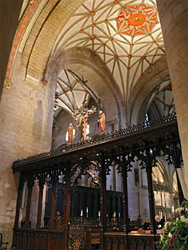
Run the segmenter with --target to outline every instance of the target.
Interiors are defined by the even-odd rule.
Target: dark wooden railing
[[[147,234],[143,233],[141,234],[131,233],[127,235],[125,233],[117,232],[106,232],[108,233],[104,233],[104,249],[107,250],[155,250],[155,241],[158,240],[158,236],[151,234]]]
[[[157,235],[142,233],[143,234],[133,233],[126,234],[122,232],[109,232],[103,233],[103,229],[91,228],[88,227],[83,230],[77,230],[77,231],[70,229],[69,236],[73,240],[73,244],[69,244],[68,248],[64,244],[64,230],[59,230],[54,231],[46,229],[14,229],[13,246],[17,250],[68,250],[79,250],[77,249],[89,250],[93,249],[92,246],[97,246],[97,249],[104,250],[155,250],[155,242],[160,237]],[[74,239],[74,233],[78,236]]]
[[[106,216],[107,212],[106,203],[106,175],[110,172],[109,167],[114,161],[118,166],[118,170],[122,175],[124,179],[123,183],[127,183],[127,172],[131,170],[134,157],[136,156],[141,162],[140,167],[146,168],[148,180],[148,187],[151,229],[155,234],[155,227],[153,231],[154,217],[154,208],[153,191],[151,171],[157,156],[160,156],[161,150],[166,151],[171,160],[176,155],[172,149],[179,148],[179,137],[175,113],[153,124],[145,123],[141,125],[129,127],[111,134],[96,138],[76,144],[61,148],[56,151],[52,151],[33,156],[26,159],[15,161],[13,165],[13,172],[21,172],[20,183],[18,189],[18,197],[16,209],[16,214],[14,227],[13,246],[17,250],[72,250],[90,250],[92,245],[96,244],[100,250],[154,250],[156,237],[151,234],[126,234],[129,232],[127,187],[124,184],[123,193],[125,198],[123,201],[123,222],[120,229],[124,229],[124,232],[108,232],[108,224]],[[70,191],[77,182],[77,178],[93,163],[100,180],[100,212],[101,210],[100,222],[95,228],[91,225],[86,226],[84,225],[70,225]],[[40,229],[42,202],[42,191],[46,178],[50,179],[54,194],[59,175],[62,175],[66,186],[64,209],[64,229],[58,230]],[[38,229],[25,228],[23,229],[18,228],[19,214],[22,199],[23,185],[27,181],[29,190],[27,200],[26,221],[25,226],[29,227],[30,210],[33,184],[34,180],[38,180],[41,191],[39,195],[37,225]],[[50,229],[54,229],[55,205],[55,195],[52,195],[50,202]]]
[[[14,230],[13,242],[12,246],[17,250],[58,250],[65,249],[64,242],[64,232],[63,230],[59,231],[54,231],[46,229],[23,229],[19,228]]]
[[[179,137],[177,125],[176,114],[174,113],[169,116],[165,117],[151,123],[147,122],[137,125],[133,125],[115,132],[108,134],[108,133],[103,136],[98,135],[88,140],[77,143],[71,145],[63,146],[65,145],[60,146],[56,149],[48,152],[44,152],[24,159],[19,159],[15,161],[12,168],[14,172],[21,172],[30,166],[30,170],[38,169],[38,164],[41,165],[47,160],[48,163],[52,165],[55,159],[57,160],[69,160],[69,156],[72,155],[71,160],[77,162],[80,158],[84,156],[86,150],[89,154],[92,161],[92,154],[100,153],[105,148],[110,148],[114,150],[119,147],[128,143],[129,145],[129,149],[134,148],[135,150],[135,144],[138,139],[140,140],[147,139],[151,137],[155,137],[160,139],[161,143],[164,141],[167,142],[167,138],[164,139],[164,137],[169,136],[172,132],[174,140],[178,138],[179,141]],[[76,156],[78,152],[78,159]]]

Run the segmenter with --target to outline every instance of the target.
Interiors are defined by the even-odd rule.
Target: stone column
[[[157,3],[164,41],[168,66],[171,79],[174,97],[178,123],[179,131],[181,142],[184,163],[185,169],[185,175],[183,176],[188,176],[188,97],[188,34],[188,0],[157,0]],[[185,179],[186,183],[188,188],[188,178]]]

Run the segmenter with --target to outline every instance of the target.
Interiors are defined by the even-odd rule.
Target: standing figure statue
[[[72,124],[73,123],[70,123],[68,129],[68,144],[72,144],[72,142],[74,138],[74,128]]]
[[[102,110],[99,110],[99,114],[97,122],[98,122],[99,135],[104,135],[105,133],[105,115]]]
[[[76,125],[78,129],[79,137],[79,141],[81,141],[82,137],[82,133],[83,119],[81,115],[81,112],[79,110],[75,110],[75,111],[76,112],[72,113],[72,117],[73,117],[76,123]]]
[[[75,110],[72,114],[72,116],[75,121],[78,128],[79,136],[79,141],[86,140],[87,140],[87,131],[88,119],[89,115],[95,112],[96,112],[96,107],[92,106],[92,107],[90,110],[88,107],[88,102],[89,101],[85,100],[79,110]]]
[[[55,229],[61,229],[61,218],[60,213],[61,212],[57,211],[55,219]]]

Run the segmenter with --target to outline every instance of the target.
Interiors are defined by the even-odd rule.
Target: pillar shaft
[[[128,216],[129,218],[128,207],[128,194],[127,179],[127,171],[124,171],[123,176],[123,221],[124,231],[128,233],[129,223]]]
[[[30,213],[31,205],[32,191],[32,186],[28,186],[28,195],[27,200],[26,213],[25,226],[27,229],[30,225],[30,221],[29,223],[30,219]]]
[[[188,37],[188,0],[157,0],[158,10],[161,24],[165,47],[167,60],[170,76],[172,83],[173,92],[175,101],[175,105],[177,116],[178,125],[181,143],[184,163],[185,169],[185,175],[183,176],[188,176],[188,97],[187,99],[188,93]],[[186,183],[188,188],[188,178],[185,179]]]
[[[149,204],[150,220],[151,225],[150,226],[151,230],[154,229],[154,233],[156,232],[155,225],[154,227],[155,219],[155,212],[154,197],[153,191],[152,180],[152,168],[153,167],[149,166],[147,168],[147,174],[148,188]]]
[[[41,227],[41,220],[42,210],[42,206],[43,192],[43,188],[44,186],[43,185],[39,187],[39,194],[38,207],[37,222],[37,223],[36,227],[39,228]]]
[[[50,229],[54,229],[54,221],[55,217],[56,201],[56,183],[53,182],[52,185],[51,199],[51,203],[50,216]]]
[[[69,182],[68,183],[66,186],[65,197],[64,212],[64,224],[65,228],[64,235],[64,249],[67,250],[68,248],[68,230],[69,230],[68,226],[70,218],[70,197],[71,197],[70,193],[70,189]]]
[[[102,158],[101,165],[101,193],[100,202],[101,218],[101,224],[102,222],[104,233],[107,229],[107,225],[106,212],[106,178],[105,165],[104,158]]]
[[[116,191],[116,173],[115,162],[113,162],[113,167],[112,165],[113,169],[113,191]]]

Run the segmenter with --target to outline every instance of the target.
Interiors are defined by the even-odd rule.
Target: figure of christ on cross
[[[89,115],[95,112],[96,112],[96,107],[92,106],[92,107],[90,110],[88,107],[88,102],[86,99],[83,103],[82,107],[78,110],[74,110],[76,111],[72,113],[72,116],[75,121],[78,128],[79,134],[79,140],[80,142],[83,138],[84,142],[87,138],[86,135],[87,135],[86,131],[87,127],[87,123]]]

